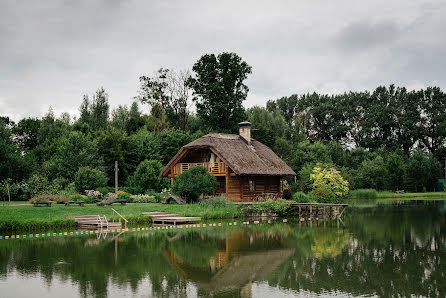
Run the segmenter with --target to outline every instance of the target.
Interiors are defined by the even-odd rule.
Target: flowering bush
[[[102,193],[98,191],[92,190],[85,190],[85,194],[88,196],[90,196],[101,197],[102,195]]]
[[[117,196],[118,199],[122,200],[126,200],[128,202],[132,202],[133,200],[132,196],[130,194],[123,191],[118,191]]]
[[[131,202],[138,203],[158,203],[159,201],[155,196],[151,195],[135,195],[133,196],[132,197],[133,201]]]
[[[348,181],[343,178],[338,170],[331,168],[322,169],[321,167],[316,166],[313,170],[310,176],[310,180],[312,181],[312,186],[313,190],[310,192],[310,196],[318,202],[323,203],[341,203],[343,198],[346,196],[349,191],[349,185]]]

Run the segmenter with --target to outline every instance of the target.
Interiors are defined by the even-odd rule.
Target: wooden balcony
[[[188,170],[193,167],[198,166],[206,167],[210,174],[214,175],[215,176],[225,176],[228,170],[228,169],[224,162],[203,162],[201,163],[179,163],[175,165],[172,169],[172,173],[173,177],[174,177]]]

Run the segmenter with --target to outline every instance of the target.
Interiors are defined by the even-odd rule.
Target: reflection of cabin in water
[[[195,166],[205,166],[210,173],[216,177],[218,184],[216,194],[225,195],[229,201],[250,201],[258,197],[282,197],[282,181],[284,177],[297,175],[292,169],[267,146],[251,138],[251,123],[242,121],[239,125],[239,135],[214,133],[208,134],[182,147],[161,172],[160,176],[170,177],[172,183],[176,176]]]
[[[240,291],[250,291],[251,282],[266,280],[273,271],[290,257],[296,249],[284,248],[283,241],[281,234],[269,232],[260,232],[261,235],[239,230],[231,234],[227,234],[226,238],[214,255],[209,258],[206,266],[197,266],[181,258],[175,251],[175,245],[162,249],[162,253],[169,263],[185,278],[194,282],[198,288],[213,293]],[[202,241],[209,241],[209,239],[202,239]]]

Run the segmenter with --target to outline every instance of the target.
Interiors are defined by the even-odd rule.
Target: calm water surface
[[[110,234],[103,238],[97,239],[96,235],[29,239],[0,240],[0,297],[197,297],[283,297],[306,296],[419,296],[446,297],[446,210],[444,201],[408,201],[379,204],[373,203],[347,209],[343,222],[322,222],[304,223],[294,222],[231,227],[200,228],[151,232],[128,232],[118,236]]]

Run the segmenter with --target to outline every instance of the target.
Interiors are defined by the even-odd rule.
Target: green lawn
[[[382,191],[378,191],[380,192],[377,192],[377,197],[380,198],[391,198],[406,199],[423,198],[427,198],[431,199],[436,198],[446,198],[446,192],[436,192],[416,193],[398,193]]]
[[[12,202],[6,201],[0,201],[0,206],[9,205],[25,205],[30,203],[27,201],[10,201]]]
[[[50,207],[34,207],[30,205],[16,206],[0,205],[0,231],[32,230],[41,229],[64,228],[76,226],[74,220],[66,217],[72,216],[85,215],[106,215],[110,220],[113,215],[112,207],[127,219],[131,223],[143,223],[150,222],[149,218],[141,215],[142,212],[161,211],[187,216],[198,216],[204,219],[231,218],[238,217],[242,215],[240,208],[234,205],[229,205],[222,207],[216,207],[202,206],[197,204],[185,205],[140,204],[128,204],[124,206],[118,205],[101,207],[94,205],[85,205],[84,207],[59,205],[54,204]]]
[[[377,191],[373,189],[358,189],[356,190],[352,190],[349,194],[347,198],[350,199],[396,199],[401,200],[408,199],[406,200],[419,199],[446,199],[446,192],[436,192],[414,193],[398,193],[387,191]]]

